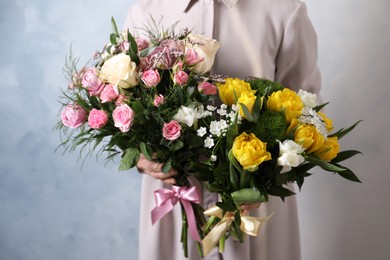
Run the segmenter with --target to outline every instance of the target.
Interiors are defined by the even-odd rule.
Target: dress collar
[[[207,2],[211,2],[213,0],[183,0],[179,3],[184,7],[182,9],[186,12],[188,12],[195,3],[199,1],[203,1],[207,3]],[[226,7],[230,8],[237,4],[239,0],[215,0],[221,3],[225,4]]]

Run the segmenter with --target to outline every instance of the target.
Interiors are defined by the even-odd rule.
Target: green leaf
[[[253,115],[251,113],[245,104],[241,103],[239,103],[240,106],[244,113],[246,119],[250,122],[255,122],[257,121]]]
[[[355,155],[359,154],[363,154],[359,151],[355,150],[346,150],[348,151],[343,151],[338,153],[337,157],[332,160],[332,163],[337,163],[343,161],[352,157]]]
[[[232,146],[233,142],[235,138],[238,134],[238,113],[237,113],[234,119],[232,124],[228,130],[226,136],[226,149],[230,149]]]
[[[119,35],[118,29],[116,23],[115,19],[113,18],[115,17],[111,17],[111,23],[113,32],[117,35]]]
[[[140,154],[137,148],[129,148],[124,151],[119,167],[119,171],[124,171],[130,169],[136,165],[139,159]]]
[[[319,105],[315,107],[314,108],[314,109],[317,113],[319,111],[327,105],[330,103],[328,102],[325,103],[320,105]]]
[[[147,160],[151,161],[152,159],[152,158],[146,145],[144,142],[141,142],[140,145],[140,149],[143,154]]]
[[[338,174],[342,177],[346,179],[354,182],[358,182],[361,183],[361,181],[359,179],[350,169],[346,168],[344,171],[338,172],[336,173]]]
[[[284,198],[290,196],[295,195],[295,193],[281,186],[270,186],[268,190],[269,194],[275,196],[279,196],[284,202]]]
[[[241,206],[243,204],[261,202],[266,202],[267,198],[263,195],[261,194],[259,190],[254,189],[250,188],[246,188],[231,193],[232,198],[237,207]]]
[[[111,33],[110,36],[110,40],[111,44],[115,45],[117,42],[117,35],[113,33]],[[109,48],[107,51],[108,52],[110,52]]]
[[[165,161],[162,167],[162,172],[166,173],[170,172],[169,171],[172,167],[172,158],[170,158],[166,161]]]
[[[333,137],[335,136],[339,138],[337,139],[340,139],[351,131],[361,122],[363,121],[361,120],[360,120],[348,128],[346,129],[343,128],[341,129],[337,132],[330,135],[329,136],[329,137]]]
[[[140,60],[137,54],[138,52],[138,47],[134,38],[130,32],[131,31],[127,30],[127,35],[128,41],[130,45],[129,48],[129,54],[132,61],[139,65],[140,61]]]
[[[169,146],[171,151],[176,151],[182,148],[183,148],[184,145],[182,141],[178,140],[174,140],[174,142],[173,140]]]
[[[307,161],[308,161],[315,164],[323,169],[327,171],[336,172],[341,172],[346,170],[345,168],[341,167],[338,166],[329,162],[326,162],[317,158],[313,157],[307,157]]]
[[[228,154],[228,158],[231,164],[238,170],[239,170],[240,173],[243,174],[245,173],[245,171],[242,167],[237,161],[233,154],[232,150],[231,149]]]
[[[263,102],[264,98],[259,94],[258,94],[255,101],[253,108],[253,112],[252,114],[255,120],[255,122],[257,122],[260,116],[261,111],[263,104]]]

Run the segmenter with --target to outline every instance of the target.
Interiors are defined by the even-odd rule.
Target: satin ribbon
[[[190,233],[193,239],[197,241],[201,242],[201,239],[198,232],[197,233],[196,222],[194,212],[191,203],[200,204],[201,200],[200,192],[198,188],[194,186],[190,187],[177,186],[173,186],[171,190],[169,189],[159,189],[154,192],[156,207],[151,211],[152,224],[154,224],[172,210],[175,204],[179,201],[184,207],[188,222]]]
[[[219,241],[226,232],[230,227],[234,219],[235,212],[226,212],[224,216],[222,216],[223,212],[220,208],[216,206],[212,206],[204,212],[205,215],[212,216],[222,219],[207,235],[202,241],[203,248],[205,256],[217,245]],[[241,231],[249,235],[253,236],[257,236],[262,224],[266,222],[272,217],[273,213],[270,216],[261,218],[249,216],[245,216],[241,215],[241,223],[240,227]]]

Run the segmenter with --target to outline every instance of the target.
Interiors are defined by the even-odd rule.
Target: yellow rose
[[[264,161],[271,160],[271,155],[266,149],[266,143],[264,143],[259,139],[252,133],[248,135],[248,134],[244,132],[236,137],[233,143],[232,152],[234,156],[241,165],[243,169],[248,171],[253,172],[257,170],[259,165]]]
[[[114,56],[107,60],[103,65],[101,69],[100,75],[100,79],[104,82],[112,84],[124,89],[138,85],[139,80],[136,63],[132,61],[129,56],[123,53]]]
[[[340,150],[340,146],[338,142],[338,138],[336,137],[329,137],[329,138],[325,140],[322,146],[317,150],[314,153],[316,156],[325,161],[330,161],[336,157]]]
[[[286,88],[282,90],[272,93],[267,102],[267,109],[271,111],[284,112],[286,116],[286,120],[289,124],[294,118],[298,118],[301,114],[302,108],[303,110],[304,105],[299,96],[295,91]]]
[[[237,103],[241,104],[240,103],[245,105],[248,109],[250,113],[252,113],[254,104],[256,99],[256,97],[254,93],[255,91],[242,92],[239,98]],[[240,106],[240,110],[239,112],[241,116],[245,118],[245,114],[241,105]]]
[[[333,130],[334,127],[333,126],[332,120],[326,116],[326,114],[322,112],[318,112],[318,114],[322,119],[325,122],[326,126],[326,127],[329,133],[332,129]]]
[[[236,78],[225,78],[225,83],[221,83],[217,84],[220,98],[223,103],[227,105],[232,105],[237,103],[237,99],[241,96],[241,93],[251,91],[251,89],[250,84],[240,79]]]
[[[204,36],[196,34],[190,34],[187,36],[188,40],[186,46],[186,50],[191,49],[195,51],[198,54],[199,58],[203,58],[202,62],[197,63],[193,69],[197,73],[202,74],[206,73],[211,70],[214,63],[215,56],[220,47],[220,43],[217,40],[204,37]]]
[[[305,152],[310,153],[314,152],[322,146],[324,142],[324,136],[319,133],[315,126],[306,124],[302,124],[298,126],[294,132],[294,141],[299,144],[306,149]]]

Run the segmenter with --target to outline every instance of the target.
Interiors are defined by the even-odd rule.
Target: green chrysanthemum
[[[262,141],[267,143],[270,148],[277,144],[277,140],[283,140],[285,137],[286,130],[288,126],[285,120],[285,117],[283,113],[267,111],[260,116],[256,126],[255,133]]]

